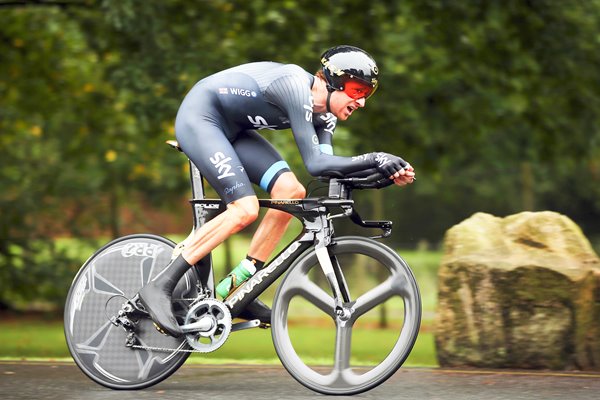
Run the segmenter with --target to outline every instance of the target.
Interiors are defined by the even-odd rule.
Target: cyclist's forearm
[[[326,154],[321,152],[317,155],[314,155],[304,158],[305,165],[309,173],[313,176],[328,175],[328,172],[337,172],[345,175],[373,168],[376,164],[374,153],[369,153],[357,156],[349,157],[344,157]]]

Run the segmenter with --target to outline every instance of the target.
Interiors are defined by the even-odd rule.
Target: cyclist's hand
[[[379,172],[395,181],[399,180],[397,184],[404,185],[402,184],[411,183],[414,177],[414,169],[405,161],[401,158],[391,154],[380,152],[375,154],[376,167]],[[411,170],[408,170],[409,166]],[[404,179],[400,178],[404,176]]]
[[[394,184],[398,185],[399,186],[405,186],[405,185],[413,183],[415,179],[415,174],[414,169],[408,162],[407,164],[403,169],[404,173],[400,172],[399,173],[399,177],[395,178],[394,179]]]

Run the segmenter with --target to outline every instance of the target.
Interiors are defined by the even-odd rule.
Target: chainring
[[[224,303],[214,299],[204,299],[196,303],[188,310],[185,320],[185,325],[208,320],[211,322],[211,328],[206,331],[200,331],[185,334],[188,344],[197,352],[206,353],[214,351],[221,347],[227,339],[232,329],[232,317],[229,309]]]

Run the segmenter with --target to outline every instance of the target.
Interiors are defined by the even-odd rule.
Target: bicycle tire
[[[421,301],[418,286],[410,267],[399,255],[387,246],[368,238],[348,236],[336,239],[334,246],[330,247],[330,254],[339,260],[354,257],[358,255],[375,261],[389,271],[389,277],[375,288],[358,297],[354,306],[357,311],[346,324],[336,318],[333,298],[327,290],[321,288],[311,280],[309,274],[314,267],[319,265],[314,249],[308,251],[296,260],[283,280],[276,293],[272,309],[272,336],[275,349],[284,367],[300,383],[310,389],[323,394],[336,395],[352,395],[367,391],[383,383],[399,369],[410,353],[418,335],[421,318]],[[384,360],[363,374],[358,374],[359,366],[352,366],[352,349],[351,344],[352,332],[358,319],[368,311],[387,300],[395,297],[401,297],[404,310],[401,327],[397,340]],[[333,366],[327,367],[325,373],[321,373],[318,366],[310,366],[299,355],[290,337],[289,320],[290,303],[299,296],[319,308],[334,320],[335,344]],[[345,276],[347,267],[342,262],[340,266]],[[310,331],[304,334],[314,334]]]
[[[109,318],[117,313],[126,300],[132,298],[144,284],[161,271],[169,262],[175,243],[163,237],[149,234],[134,234],[115,239],[94,253],[83,265],[74,279],[66,300],[64,316],[64,333],[69,350],[77,366],[92,380],[110,389],[142,389],[153,385],[167,378],[183,364],[190,354],[185,352],[162,352],[126,347],[125,343],[127,332],[122,328],[112,324]],[[184,338],[175,338],[161,334],[154,327],[151,319],[141,319],[135,331],[142,345],[167,349],[188,348]],[[179,319],[184,318],[189,305],[187,298],[197,297],[195,270],[190,269],[176,286],[173,296],[176,315]]]

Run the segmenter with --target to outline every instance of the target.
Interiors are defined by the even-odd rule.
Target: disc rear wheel
[[[127,300],[133,298],[142,286],[163,270],[169,262],[175,244],[169,240],[155,235],[130,235],[113,241],[99,250],[84,264],[75,278],[67,297],[64,318],[65,335],[69,350],[76,363],[85,374],[99,384],[115,389],[140,389],[156,384],[176,371],[190,354],[186,352],[164,351],[126,347],[127,332],[123,327],[113,325],[109,319],[117,314]],[[175,338],[159,333],[149,318],[140,318],[135,330],[139,345],[156,349],[188,349],[185,338]],[[179,282],[173,294],[173,304],[176,317],[182,324],[192,299],[197,296],[195,271],[191,268]]]

